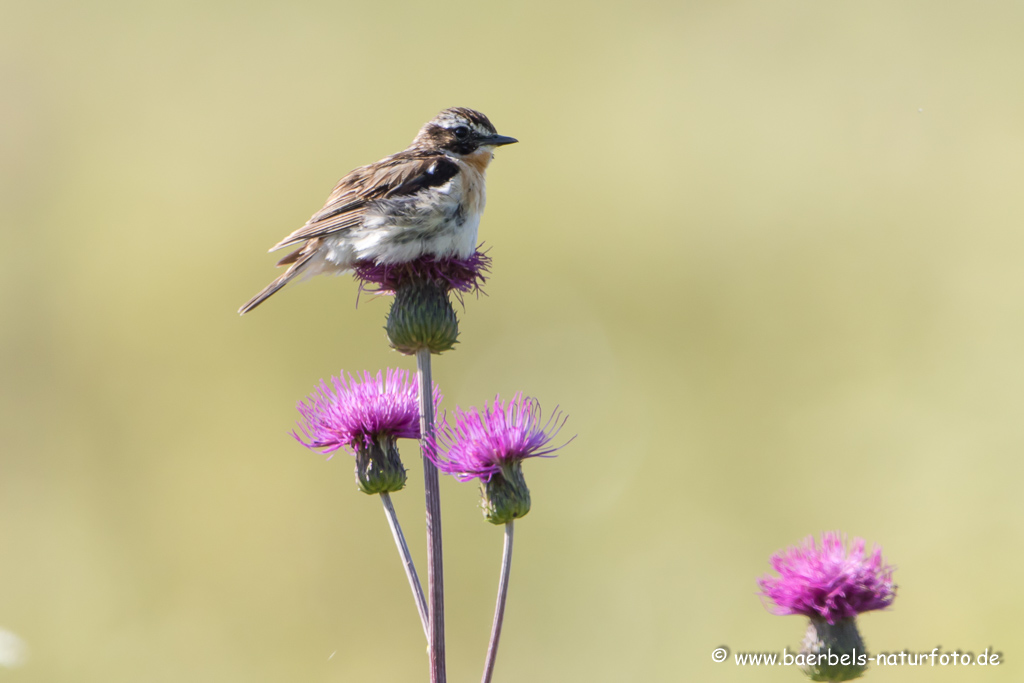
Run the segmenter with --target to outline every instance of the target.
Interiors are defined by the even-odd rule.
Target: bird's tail
[[[286,284],[302,272],[317,251],[313,250],[303,254],[301,250],[286,257],[277,265],[291,264],[287,270],[257,294],[239,309],[239,314],[243,315],[256,307],[279,290]]]

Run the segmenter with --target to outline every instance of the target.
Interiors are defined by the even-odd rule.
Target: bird
[[[239,309],[240,315],[249,312],[298,276],[307,277],[322,273],[341,274],[352,269],[358,261],[371,260],[379,264],[400,264],[425,256],[440,258],[469,258],[477,248],[478,227],[485,204],[485,173],[496,147],[519,142],[514,138],[498,134],[490,120],[478,111],[462,107],[444,109],[421,128],[407,149],[347,173],[337,184],[324,205],[303,225],[272,247],[271,252],[291,246],[298,246],[276,264],[288,269]]]

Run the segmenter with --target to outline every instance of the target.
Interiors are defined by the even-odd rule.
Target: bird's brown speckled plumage
[[[485,172],[496,146],[512,143],[515,139],[499,135],[485,115],[470,109],[458,107],[445,110],[423,126],[408,149],[354,170],[341,179],[322,208],[306,224],[276,244],[270,251],[302,244],[277,263],[289,269],[242,307],[239,312],[247,313],[298,275],[346,272],[356,260],[369,259],[382,263],[400,263],[426,255],[467,257],[475,250],[477,225],[485,203]]]

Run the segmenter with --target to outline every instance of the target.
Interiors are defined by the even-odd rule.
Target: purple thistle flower
[[[454,409],[454,425],[446,419],[438,430],[437,438],[424,451],[440,470],[463,482],[476,478],[481,482],[483,508],[486,519],[495,524],[506,524],[527,514],[531,506],[530,494],[523,477],[521,464],[524,459],[532,457],[552,457],[557,448],[549,445],[566,421],[557,408],[547,422],[542,423],[540,406],[536,400],[518,393],[506,404],[497,395],[491,407],[485,404],[483,411]]]
[[[865,556],[865,540],[856,537],[847,552],[846,536],[837,532],[824,532],[821,547],[817,547],[812,536],[807,537],[801,545],[773,555],[771,559],[772,568],[781,576],[764,575],[758,582],[764,596],[774,603],[773,613],[781,615],[800,614],[816,619],[822,619],[833,625],[844,619],[850,619],[863,612],[885,608],[891,604],[895,596],[895,587],[892,580],[893,568],[883,562],[880,547],[876,546],[870,556]]]
[[[470,292],[481,293],[483,284],[487,281],[486,275],[490,270],[492,259],[479,250],[467,258],[448,257],[443,258],[427,255],[405,263],[382,264],[371,260],[358,261],[354,268],[356,277],[360,282],[360,290],[375,293],[395,293],[401,284],[411,281],[433,282],[445,291],[455,291],[459,295]]]
[[[450,299],[451,291],[462,304],[464,293],[473,292],[480,294],[491,265],[491,258],[479,250],[467,258],[424,256],[405,263],[381,263],[371,260],[358,261],[354,266],[355,276],[360,282],[359,292],[395,294],[385,327],[391,347],[406,355],[413,355],[422,350],[437,354],[453,349],[459,334],[458,319]]]
[[[297,406],[303,419],[298,424],[303,436],[293,431],[292,435],[306,447],[330,454],[345,446],[356,456],[356,476],[360,489],[367,493],[378,493],[400,490],[405,484],[406,474],[398,453],[396,439],[401,438],[419,439],[420,435],[418,398],[418,387],[406,370],[388,369],[386,373],[378,372],[376,376],[364,371],[361,377],[350,374],[332,378],[330,388],[323,380],[315,392]],[[433,395],[435,411],[442,397],[435,384]]]
[[[297,407],[304,420],[297,424],[308,442],[293,431],[293,436],[308,449],[320,449],[325,453],[331,453],[344,446],[354,451],[358,446],[369,446],[381,435],[402,438],[419,439],[420,434],[417,384],[411,380],[409,371],[389,368],[385,374],[379,371],[375,377],[369,372],[363,371],[361,379],[351,374],[331,378],[332,389],[323,380],[315,392],[309,396],[306,403],[300,402]],[[434,390],[435,410],[442,398],[436,384]]]
[[[547,447],[561,429],[566,420],[557,408],[546,423],[541,424],[541,409],[536,399],[524,396],[520,391],[507,404],[497,395],[491,407],[485,403],[483,411],[476,409],[464,411],[458,408],[454,409],[454,426],[446,420],[439,426],[436,442],[427,452],[440,471],[450,474],[461,482],[475,478],[486,481],[506,467],[531,457],[549,457],[562,446]]]

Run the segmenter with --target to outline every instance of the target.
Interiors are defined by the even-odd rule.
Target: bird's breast
[[[473,215],[477,216],[477,221],[484,208],[486,201],[485,179],[483,170],[469,163],[464,163],[461,174],[461,204],[463,213],[467,216]]]

